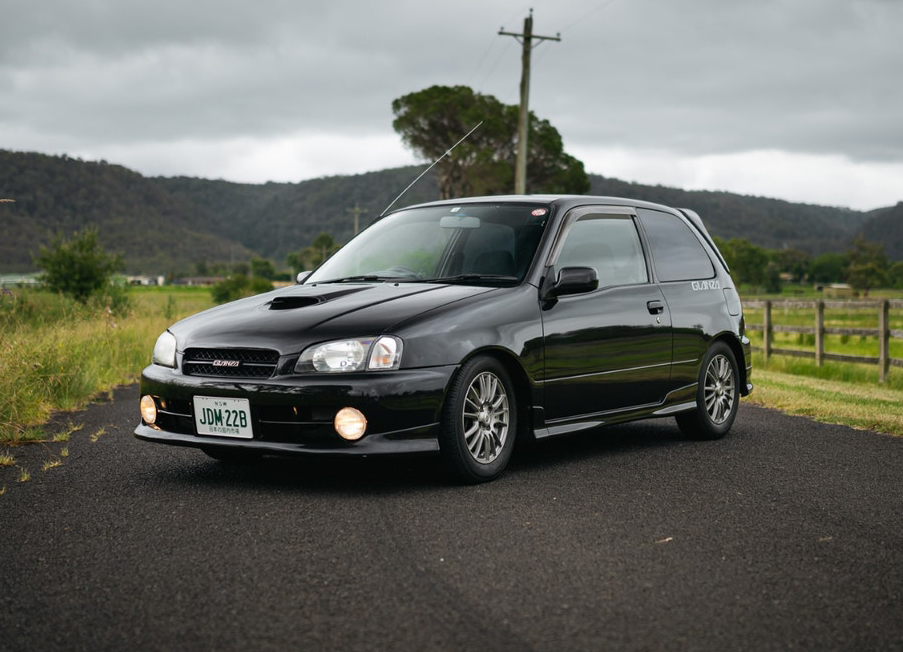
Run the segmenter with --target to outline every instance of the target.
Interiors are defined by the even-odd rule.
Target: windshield
[[[449,204],[398,211],[375,223],[343,247],[306,279],[305,283],[356,281],[419,281],[509,283],[521,282],[529,267],[549,216],[549,206],[541,204]]]

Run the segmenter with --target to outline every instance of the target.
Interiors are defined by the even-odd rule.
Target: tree
[[[726,242],[716,238],[716,243],[729,266],[733,277],[736,282],[759,286],[772,285],[769,281],[769,275],[776,275],[775,268],[769,269],[769,257],[767,252],[762,248],[752,244],[747,239],[733,238]]]
[[[54,238],[51,248],[42,247],[34,262],[43,272],[42,281],[51,290],[69,295],[78,301],[84,303],[93,295],[109,287],[112,275],[123,268],[122,256],[108,254],[101,248],[98,242],[96,229],[88,228],[77,232],[68,240],[59,235]]]
[[[341,247],[334,240],[333,236],[326,232],[321,232],[312,242],[308,247],[306,247],[299,252],[291,252],[286,257],[287,264],[293,269],[295,273],[311,270],[318,266]]]
[[[834,283],[841,282],[845,277],[846,273],[846,269],[849,263],[847,255],[839,253],[825,253],[817,256],[813,259],[810,268],[810,280],[817,283]]]
[[[864,290],[864,295],[868,296],[869,290],[887,283],[888,277],[888,261],[883,244],[867,241],[864,236],[860,234],[853,243],[853,248],[848,252],[849,264],[847,271],[847,280],[854,288]]]
[[[774,260],[770,260],[766,265],[763,276],[764,287],[766,292],[776,294],[780,293],[782,288],[780,274],[781,274],[779,265]]]
[[[465,86],[433,86],[427,89],[406,95],[393,101],[394,129],[401,135],[403,142],[426,160],[435,161],[475,126],[482,122],[479,128],[436,165],[441,198],[509,193],[514,190],[514,170],[516,155],[518,105],[503,105],[494,97],[477,93]],[[530,192],[567,193],[584,194],[591,187],[582,162],[564,152],[560,134],[548,121],[539,119],[530,111],[529,120],[527,185]]]
[[[812,262],[812,258],[809,253],[794,249],[785,249],[775,253],[775,261],[778,266],[780,272],[790,274],[794,282],[802,282],[808,274]]]
[[[891,286],[898,289],[903,288],[903,261],[898,261],[891,264],[888,271],[888,281]]]
[[[276,273],[273,265],[270,260],[255,257],[252,259],[250,264],[252,276],[270,280],[275,279]]]

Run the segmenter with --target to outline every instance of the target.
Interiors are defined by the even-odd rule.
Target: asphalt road
[[[684,442],[671,420],[645,422],[553,442],[519,454],[502,480],[476,487],[449,485],[434,459],[307,461],[268,461],[250,469],[224,466],[195,451],[139,442],[130,435],[137,413],[137,388],[131,387],[69,419],[85,427],[72,436],[63,466],[42,470],[42,461],[55,458],[63,445],[35,446],[13,452],[33,478],[20,484],[17,469],[0,470],[0,614],[0,650],[490,650],[713,650],[903,650],[903,439],[819,424],[744,405],[731,434],[721,442]]]

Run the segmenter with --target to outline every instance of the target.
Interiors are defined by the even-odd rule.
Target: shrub
[[[35,261],[39,268],[43,270],[42,280],[48,289],[67,295],[84,304],[90,297],[109,287],[113,274],[124,266],[120,255],[109,255],[99,246],[96,229],[85,229],[75,233],[69,241],[60,236],[55,237],[51,248],[41,247],[40,252]]]
[[[215,303],[220,304],[268,291],[273,289],[272,282],[266,279],[255,277],[251,277],[241,274],[236,274],[213,286],[211,291],[212,297]]]

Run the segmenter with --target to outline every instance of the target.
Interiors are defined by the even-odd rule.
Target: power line
[[[492,74],[493,74],[506,53],[510,50],[511,44],[509,41],[499,52],[491,66],[482,79],[481,82],[476,85],[477,90],[484,88]]]
[[[597,13],[618,1],[619,0],[607,0],[606,2],[602,3],[579,19],[570,24],[561,30],[560,33],[568,30],[577,25],[585,23],[588,19]]]
[[[473,78],[479,70],[485,60],[496,43],[494,39],[490,41],[488,46],[478,61],[473,71],[469,77],[467,81],[467,85],[471,85]]]

